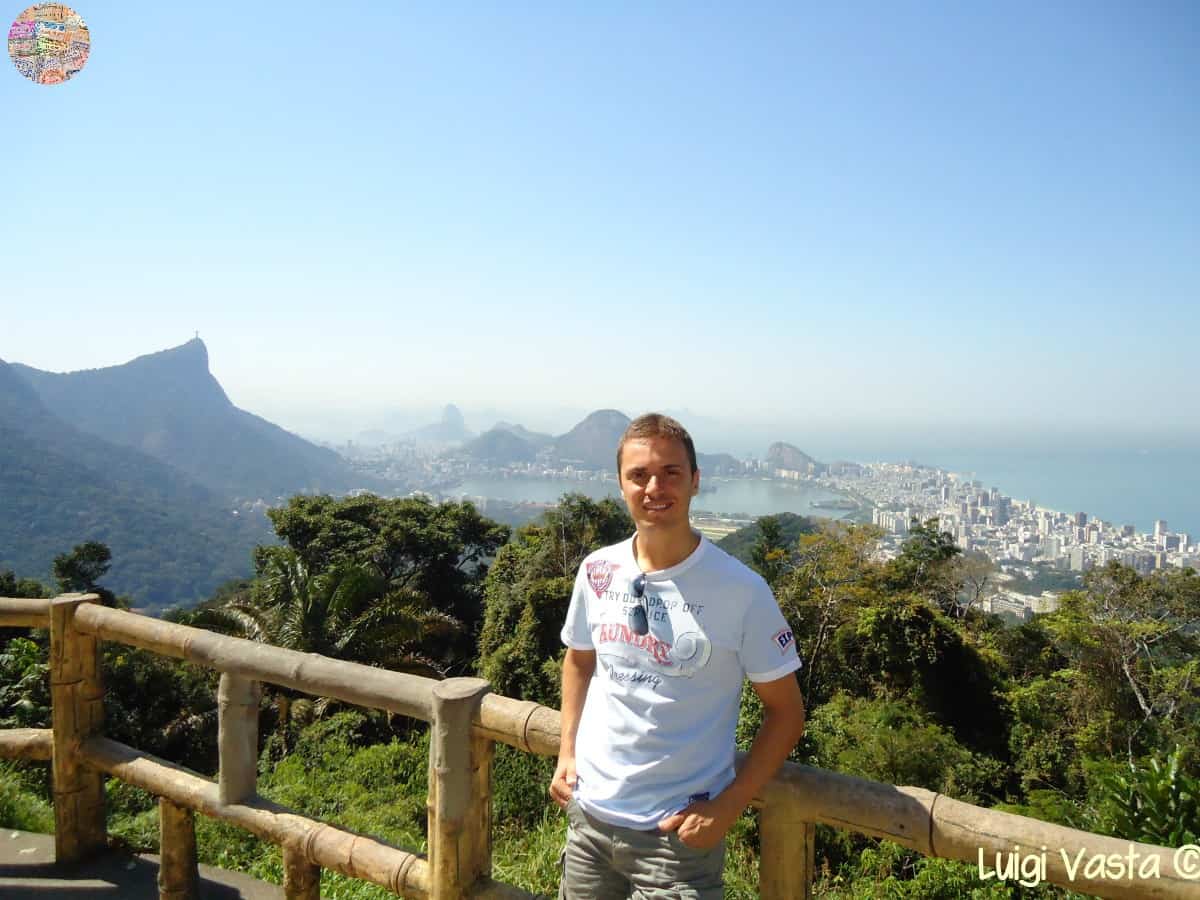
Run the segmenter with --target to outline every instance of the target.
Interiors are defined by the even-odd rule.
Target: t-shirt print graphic
[[[652,633],[639,635],[626,623],[603,623],[598,627],[597,642],[597,654],[609,666],[624,665],[671,677],[692,677],[707,664],[711,655],[711,641],[700,631],[688,631],[676,636],[673,645],[661,640]]]

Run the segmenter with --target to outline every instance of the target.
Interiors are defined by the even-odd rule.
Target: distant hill
[[[494,429],[507,431],[538,448],[551,444],[555,441],[552,435],[532,431],[521,425],[500,421],[495,424]]]
[[[567,433],[557,438],[553,444],[554,452],[560,463],[571,463],[583,468],[615,470],[615,452],[621,436],[631,420],[618,410],[607,409],[591,413]]]
[[[496,466],[534,461],[542,454],[548,463],[556,466],[573,465],[585,468],[615,471],[615,449],[630,420],[620,411],[608,409],[591,413],[564,435],[556,437],[531,431],[518,424],[499,422],[489,431],[451,452],[454,456],[462,456]],[[743,473],[743,464],[728,453],[705,454],[697,453],[697,462],[705,475],[734,475]]]
[[[52,558],[89,539],[105,542],[113,552],[113,566],[104,583],[117,593],[131,595],[136,604],[159,608],[203,599],[220,582],[251,573],[251,547],[272,537],[267,522],[259,516],[236,516],[213,492],[145,453],[82,432],[51,413],[24,378],[0,360],[0,567],[49,582]]]
[[[804,472],[808,474],[820,474],[827,468],[824,464],[816,460],[793,445],[782,442],[777,442],[770,445],[767,452],[766,461],[771,469],[783,469]]]
[[[756,522],[721,538],[717,545],[746,564],[750,564],[750,552],[760,535],[760,528]],[[794,546],[801,535],[816,532],[818,528],[817,520],[787,512],[773,516],[779,521],[783,540],[788,547]]]
[[[534,444],[511,431],[497,427],[470,441],[461,448],[459,453],[472,459],[492,465],[499,466],[523,462],[531,462],[536,458],[537,448]]]
[[[171,465],[223,498],[273,499],[301,492],[341,493],[357,487],[381,487],[358,474],[335,452],[315,445],[259,417],[235,407],[209,371],[207,347],[196,338],[175,348],[139,357],[123,365],[59,374],[15,364],[11,367],[31,386],[50,413],[81,430],[116,445],[132,448]]]
[[[404,436],[415,440],[419,443],[450,446],[464,443],[474,437],[474,433],[468,429],[461,412],[455,404],[448,404],[444,409],[440,421],[411,431]]]
[[[743,470],[743,464],[729,453],[707,454],[697,452],[697,463],[704,476],[721,475],[734,475],[741,474]]]

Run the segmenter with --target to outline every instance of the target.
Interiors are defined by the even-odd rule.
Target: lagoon
[[[836,518],[846,515],[846,510],[824,509],[811,505],[816,502],[840,499],[839,494],[808,484],[761,478],[712,478],[702,480],[703,491],[692,502],[692,512],[707,511],[730,517],[740,513],[752,517],[788,512],[799,514]],[[470,478],[442,492],[449,497],[482,497],[513,502],[556,503],[565,492],[581,493],[593,499],[621,496],[616,481],[554,479],[541,477],[502,477],[490,476]]]

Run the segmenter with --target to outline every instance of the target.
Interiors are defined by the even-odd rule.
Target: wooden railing
[[[72,862],[106,846],[103,776],[111,775],[160,797],[161,844],[160,897],[181,900],[196,896],[197,873],[193,812],[233,823],[283,848],[285,894],[290,898],[317,898],[322,867],[383,886],[400,896],[418,898],[524,898],[532,895],[491,879],[491,761],[496,740],[534,754],[557,755],[560,713],[537,704],[492,694],[482,679],[456,678],[439,681],[288,650],[100,606],[93,595],[66,595],[50,600],[0,599],[0,626],[50,627],[52,728],[0,730],[0,757],[51,761],[57,860]],[[927,856],[965,860],[993,874],[1015,854],[1042,858],[1039,880],[1108,898],[1200,898],[1200,883],[1176,869],[1176,850],[1097,835],[968,804],[920,788],[892,786],[787,762],[754,802],[761,809],[760,896],[769,900],[811,897],[816,822],[898,842]],[[424,856],[302,816],[258,796],[255,790],[258,706],[262,682],[431,722],[428,811],[428,854]],[[219,671],[219,773],[216,782],[103,736],[103,702],[98,649],[99,640],[116,641]],[[1087,866],[1094,857],[1130,858],[1136,861],[1124,878],[1110,866]]]

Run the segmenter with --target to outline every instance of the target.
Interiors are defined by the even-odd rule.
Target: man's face
[[[688,455],[682,442],[672,438],[652,437],[628,440],[622,448],[619,482],[625,502],[639,532],[647,529],[666,530],[690,528],[688,515],[691,499],[699,488],[699,471],[691,471]]]

